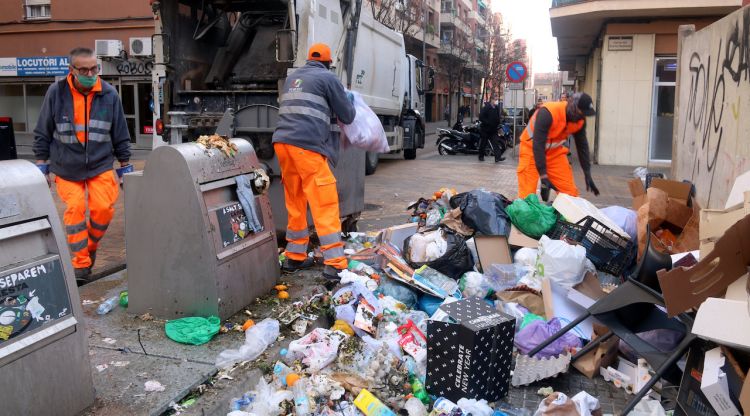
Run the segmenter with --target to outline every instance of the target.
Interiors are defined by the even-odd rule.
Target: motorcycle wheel
[[[455,152],[444,148],[442,145],[446,142],[450,140],[449,138],[445,137],[439,139],[437,143],[438,153],[441,155],[455,155]]]

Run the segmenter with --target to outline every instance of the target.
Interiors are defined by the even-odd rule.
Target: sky
[[[512,39],[526,39],[532,62],[532,69],[533,73],[552,72],[557,71],[558,65],[556,40],[552,37],[549,16],[549,9],[552,0],[492,0],[491,8],[495,12],[502,12],[505,26],[511,30]]]

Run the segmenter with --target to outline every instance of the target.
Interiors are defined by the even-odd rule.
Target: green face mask
[[[78,74],[76,76],[77,81],[84,87],[87,88],[92,88],[96,83],[98,76],[96,75],[90,76]]]

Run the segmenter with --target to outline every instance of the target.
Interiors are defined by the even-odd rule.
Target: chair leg
[[[528,355],[530,357],[532,357],[538,353],[547,346],[566,333],[574,328],[583,321],[588,318],[591,314],[587,311],[586,313],[580,316],[553,335],[548,338],[539,345],[530,351]]]
[[[597,338],[597,339],[590,342],[575,354],[571,358],[571,363],[582,357],[595,348],[600,344],[615,335],[611,332],[609,332],[603,336]]]
[[[634,398],[629,401],[627,405],[623,410],[621,414],[626,415],[630,413],[633,409],[648,392],[656,382],[660,380],[664,374],[684,353],[689,345],[689,342],[685,345],[680,345],[674,353],[655,371],[655,375],[647,382],[645,386],[636,393]]]

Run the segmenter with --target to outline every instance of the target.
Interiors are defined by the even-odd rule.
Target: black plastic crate
[[[549,238],[565,240],[569,242],[582,245],[586,250],[586,256],[598,269],[618,277],[622,276],[634,260],[636,253],[636,248],[633,241],[620,235],[594,218],[588,216],[576,223],[570,223],[561,218],[557,222],[547,234]]]

